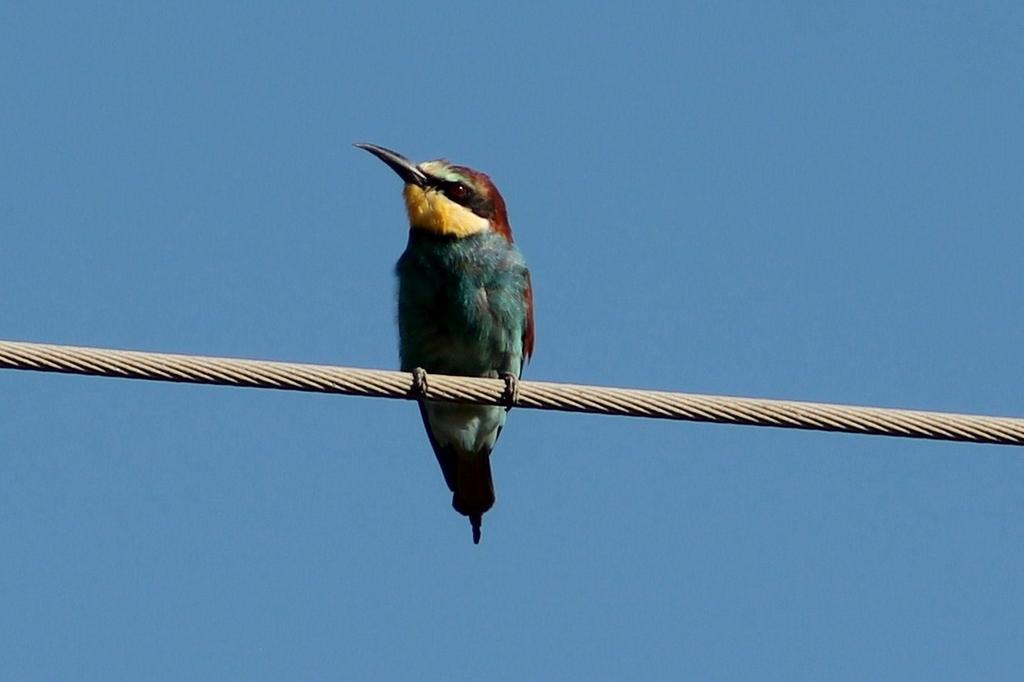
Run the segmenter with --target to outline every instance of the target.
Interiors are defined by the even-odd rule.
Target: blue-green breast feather
[[[399,260],[396,269],[399,281],[398,306],[401,367],[407,371],[420,366],[430,372],[476,376],[495,376],[504,372],[520,374],[523,360],[523,338],[527,317],[527,302],[523,293],[528,286],[526,265],[518,249],[499,234],[487,232],[461,239],[444,238],[412,230],[407,248]]]

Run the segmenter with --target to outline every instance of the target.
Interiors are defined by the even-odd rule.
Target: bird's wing
[[[457,472],[457,455],[451,447],[444,447],[439,444],[433,433],[428,417],[425,402],[420,401],[419,405],[422,420],[431,445],[436,457],[449,490],[455,491]]]
[[[523,293],[526,306],[526,318],[523,331],[522,344],[523,352],[524,356],[523,367],[533,354],[535,337],[534,322],[534,306],[532,285],[530,277],[529,271],[525,271],[525,288]]]

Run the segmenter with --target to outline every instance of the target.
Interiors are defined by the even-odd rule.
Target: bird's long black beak
[[[410,160],[398,153],[377,145],[366,143],[355,143],[354,146],[369,152],[385,163],[400,176],[405,183],[423,187],[427,181],[427,176]]]

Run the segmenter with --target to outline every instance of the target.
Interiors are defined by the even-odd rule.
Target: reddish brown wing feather
[[[524,356],[524,365],[532,356],[534,348],[535,335],[534,324],[534,306],[532,284],[528,270],[526,276],[526,287],[524,291],[524,297],[526,304],[527,315],[522,339]]]

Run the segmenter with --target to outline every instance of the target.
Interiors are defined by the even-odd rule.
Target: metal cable
[[[435,375],[422,375],[418,382],[411,373],[280,362],[142,352],[6,341],[0,341],[0,368],[204,384],[331,393],[356,396],[430,400],[626,416],[777,427],[993,444],[1024,445],[1024,419],[815,403],[677,393],[527,381],[520,381],[512,392],[504,380]]]

